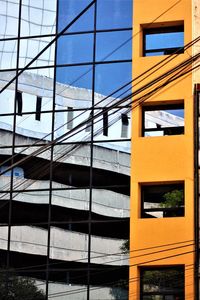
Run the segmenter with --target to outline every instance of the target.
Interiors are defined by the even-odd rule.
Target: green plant
[[[130,249],[129,244],[129,239],[128,239],[124,241],[120,247],[120,251],[121,250],[123,254],[127,254],[129,251],[129,247]]]
[[[19,276],[17,276],[13,270],[0,269],[0,299],[3,300],[44,300],[46,299],[44,294],[36,285],[34,280],[30,278]]]
[[[173,191],[166,193],[163,195],[164,201],[163,200],[160,204],[161,207],[166,208],[181,207],[183,205],[184,199],[184,194],[183,190],[173,190]]]

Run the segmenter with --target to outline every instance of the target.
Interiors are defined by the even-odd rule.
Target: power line
[[[186,252],[180,253],[173,255],[166,256],[161,258],[157,258],[146,261],[139,263],[137,263],[129,265],[130,268],[136,266],[145,266],[145,264],[155,262],[162,261],[170,258],[179,257],[183,255],[191,254],[194,253],[194,250],[190,251],[188,251]],[[64,295],[71,295],[71,293],[72,292],[72,294],[77,294],[75,293],[81,292],[85,290],[85,288],[81,289],[79,291],[75,290],[70,292],[53,293],[49,295],[51,299],[51,295],[53,297]],[[103,287],[94,287],[96,288],[91,288],[91,290],[98,290],[102,288]],[[107,282],[106,285],[109,285],[115,283],[117,282]],[[113,270],[118,269],[113,267]],[[106,273],[106,271],[102,271],[104,273]],[[109,270],[107,271],[108,273],[109,271]],[[93,276],[95,275],[94,273]]]
[[[44,151],[53,144],[55,144],[58,142],[57,141],[61,140],[65,137],[70,138],[75,134],[77,134],[76,130],[88,124],[88,122],[98,118],[98,117],[102,115],[102,112],[95,114],[93,119],[91,118],[88,119],[90,120],[87,120],[78,125],[68,132],[59,137],[52,142],[47,145],[43,147]],[[165,73],[164,74],[162,77],[158,77],[158,78],[145,85],[121,100],[118,100],[115,104],[108,107],[106,111],[108,111],[115,107],[117,105],[119,105],[125,101],[136,95],[145,89],[146,89],[153,85],[157,81],[161,81],[163,76],[167,76],[172,72],[174,68],[172,70]],[[198,59],[199,55],[199,53],[192,58],[190,58],[182,62],[178,67],[180,68],[185,65],[184,64],[193,62],[194,60]],[[37,155],[40,150],[37,150],[31,154],[31,156]],[[1,171],[1,175],[5,173],[6,171],[2,172]],[[18,161],[20,162],[13,164],[16,165],[22,161]],[[10,166],[7,170],[7,171],[12,168]],[[72,131],[73,135],[69,136]],[[30,155],[29,156],[27,159],[30,158]],[[81,128],[78,132],[80,132]],[[21,160],[24,161],[25,159]],[[5,163],[6,161],[2,162]],[[130,104],[132,102],[131,100]],[[2,165],[1,163],[0,167]]]
[[[179,1],[178,0],[178,2],[179,2]]]
[[[171,70],[167,72],[162,76],[156,79],[155,82],[153,80],[153,84],[154,83],[163,79],[163,78],[167,76],[171,73],[173,74],[174,70],[181,69],[179,68],[184,67],[184,69],[186,64],[186,67],[189,62],[189,64],[195,60],[199,57],[199,54],[197,54],[197,55],[184,61],[176,67]],[[170,78],[163,84],[155,89],[151,92],[151,91],[145,95],[145,97],[149,97],[152,92],[156,92],[159,89],[177,79],[184,75],[184,73],[182,74],[177,74],[175,78],[174,74],[173,76],[170,80]],[[120,104],[122,101],[125,101],[133,95],[135,93],[132,93],[129,97],[125,97],[125,99],[121,100],[119,100]],[[152,85],[152,82],[149,83],[151,84],[148,84],[138,90],[143,90],[145,86],[145,88],[146,88]],[[145,99],[139,99],[139,104],[140,106],[141,102],[145,101]],[[197,66],[193,67],[193,69],[196,68],[198,68],[198,64]],[[185,74],[191,71],[192,70],[188,70]],[[134,103],[136,102],[135,106],[136,104],[137,106],[137,102],[135,100]],[[109,106],[108,110],[112,109]],[[66,154],[66,152],[64,156],[65,158]],[[130,104],[132,101],[131,99]],[[102,113],[98,114],[101,115],[101,114]],[[60,156],[59,159],[61,158]],[[81,128],[80,130],[82,130]],[[67,138],[69,138],[68,136]],[[67,154],[69,154],[68,152]],[[181,71],[182,73],[182,70]],[[113,105],[112,106],[113,108]]]
[[[108,96],[102,100],[100,102],[104,101],[110,97],[115,93],[126,86],[133,82],[139,78],[144,75],[144,74],[149,72],[149,70],[153,69],[158,66],[164,62],[168,60],[171,61],[173,58],[174,60],[176,56],[180,54],[176,54],[177,51],[176,51],[173,53],[177,55],[173,56],[175,55],[168,56],[154,66],[152,67],[148,70],[144,72],[138,76],[134,79],[130,81],[130,82],[126,84],[122,87],[116,91],[112,93]],[[183,47],[183,49],[188,49],[186,48],[191,47],[192,44],[198,42],[198,41],[200,38],[199,36],[198,38],[197,38],[193,41],[188,43],[188,44]],[[65,124],[55,130],[58,130],[65,125],[67,124]],[[43,138],[47,137],[49,134],[43,137]],[[160,68],[155,69],[157,70]],[[178,0],[177,4],[179,2]],[[26,68],[27,67],[23,68],[26,69]],[[89,108],[92,109],[92,108],[93,107]],[[36,144],[38,142],[37,140]],[[87,108],[86,110],[88,110]],[[149,74],[148,75],[149,77]]]

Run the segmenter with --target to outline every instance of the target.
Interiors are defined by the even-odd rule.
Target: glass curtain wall
[[[132,0],[36,0],[0,0],[1,27],[0,32],[0,198],[0,298],[21,300],[64,299],[128,299],[128,268],[127,241],[129,237],[129,190],[131,85]]]

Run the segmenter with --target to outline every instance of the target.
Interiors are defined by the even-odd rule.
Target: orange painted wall
[[[185,134],[181,135],[158,137],[141,137],[141,107],[133,108],[132,117],[132,143],[131,176],[131,217],[130,221],[131,225],[130,230],[130,284],[129,299],[139,300],[139,265],[143,266],[156,265],[154,266],[185,264],[185,299],[194,299],[194,270],[193,266],[194,262],[194,160],[193,137],[193,96],[192,75],[190,73],[177,81],[162,89],[154,95],[146,100],[146,102],[156,102],[180,100],[184,100],[185,110]],[[159,22],[161,25],[165,22],[184,21],[184,40],[185,44],[192,40],[192,1],[186,0],[177,1],[175,0],[166,1],[154,0],[134,0],[133,29],[133,79],[137,78],[139,75],[167,57],[168,56],[142,57],[142,37],[141,24],[146,24]],[[140,183],[185,181],[185,217],[154,219],[144,219],[140,218]],[[144,75],[133,82],[133,92],[150,81],[160,76],[183,61],[189,58],[192,52],[191,48],[184,53],[174,56],[174,59],[162,66],[153,74],[148,73],[147,79]],[[141,96],[152,89],[152,87],[136,95],[133,100],[137,100]],[[152,248],[147,250],[144,248]]]

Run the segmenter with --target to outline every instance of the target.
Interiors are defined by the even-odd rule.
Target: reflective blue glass
[[[121,28],[132,27],[132,0],[100,0],[102,1],[97,1],[97,29],[114,28]]]
[[[81,13],[91,1],[87,0],[59,0],[58,11],[58,32],[59,32],[65,28],[71,21]],[[93,30],[94,26],[94,6],[91,6],[88,10],[88,11],[83,14],[67,31],[68,32],[73,32],[82,31]]]

